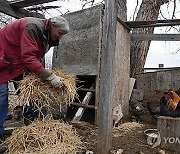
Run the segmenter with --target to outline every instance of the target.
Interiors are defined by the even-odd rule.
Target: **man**
[[[67,20],[61,16],[57,16],[50,19],[42,19],[30,17],[22,18],[14,22],[9,24],[0,30],[0,136],[4,130],[2,125],[6,118],[8,111],[8,81],[18,77],[20,75],[27,70],[32,72],[36,74],[43,80],[48,80],[52,86],[58,87],[62,86],[62,78],[56,75],[45,69],[43,63],[42,65],[41,58],[43,57],[50,47],[59,45],[59,39],[64,35],[69,32],[69,25]]]

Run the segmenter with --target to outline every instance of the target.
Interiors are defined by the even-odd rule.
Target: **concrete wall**
[[[79,11],[68,14],[64,17],[69,21],[70,25],[70,32],[61,39],[60,44],[54,51],[53,58],[52,67],[55,68],[61,68],[64,72],[69,73],[73,73],[77,75],[97,75],[98,73],[98,63],[99,43],[99,39],[100,21],[101,9],[101,5],[92,8]]]

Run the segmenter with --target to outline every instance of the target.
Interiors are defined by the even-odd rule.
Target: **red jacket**
[[[17,20],[1,29],[0,30],[0,84],[2,84],[16,77],[21,74],[27,69],[34,73],[38,75],[45,69],[42,63],[41,64],[41,59],[44,55],[48,47],[48,43],[51,47],[52,46],[49,42],[48,36],[49,38],[50,21],[37,18],[27,17],[28,18],[24,18]],[[58,45],[58,41],[56,43],[52,45]]]

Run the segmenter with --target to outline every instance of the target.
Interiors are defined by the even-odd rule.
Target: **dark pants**
[[[3,124],[7,116],[8,112],[8,81],[7,83],[0,85],[0,135],[2,135],[4,131]]]

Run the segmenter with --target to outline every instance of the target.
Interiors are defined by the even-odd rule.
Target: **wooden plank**
[[[176,69],[163,70],[154,72],[150,72],[144,73],[138,75],[136,81],[136,85],[137,89],[142,90],[144,91],[144,95],[147,95],[152,92],[156,90],[167,90],[172,88],[173,89],[179,89],[180,80],[179,79],[180,74],[180,70],[176,68]]]
[[[129,75],[130,69],[130,46],[131,42],[129,30],[123,25],[119,22],[117,22],[116,27],[116,44],[115,49],[114,68],[113,76],[114,80],[113,84],[115,85],[113,89],[113,110],[119,106],[123,107],[122,108],[122,111],[124,116],[128,115],[129,111],[129,83],[130,73]]]
[[[172,70],[171,72],[167,72],[168,74],[169,77],[170,75],[168,82],[169,80],[169,88],[168,88],[169,90],[172,86],[173,88],[174,89],[180,89],[180,85],[179,87],[180,83],[180,79],[179,81],[180,74],[180,70]]]
[[[81,118],[85,110],[85,108],[81,107],[80,107],[76,113],[72,121],[79,121]],[[87,93],[84,98],[81,104],[83,104],[87,105],[90,101],[93,95],[93,93],[91,92],[87,92]],[[93,83],[90,88],[91,89],[93,89],[95,85],[95,83]]]
[[[130,100],[134,86],[136,79],[134,78],[130,78],[129,83],[129,100]]]
[[[137,77],[136,82],[136,86],[138,90],[141,90],[146,94],[150,92],[151,92],[151,83],[152,85],[151,80],[151,73],[147,73],[145,74],[144,72],[143,74],[139,74]]]
[[[131,28],[139,28],[154,27],[158,27],[167,26],[171,26],[180,25],[180,19],[169,19],[167,20],[163,20],[147,21],[132,21],[124,22]]]
[[[161,141],[161,147],[165,149],[173,150],[178,153],[179,153],[180,149],[180,130],[179,132],[180,128],[180,118],[174,118],[170,117],[160,116],[158,119],[157,127],[160,133]]]
[[[98,114],[99,122],[97,144],[97,153],[104,154],[108,154],[110,151],[112,144],[112,124],[113,126],[112,119],[113,95],[114,72],[113,68],[114,68],[115,49],[116,35],[117,12],[117,5],[116,1],[105,0],[104,24],[103,25],[102,49],[101,59],[100,74],[100,83],[99,106],[99,110]]]
[[[158,81],[157,80],[157,76],[156,72],[153,72],[149,74],[150,78],[149,76],[149,82],[151,83],[150,87],[150,91],[155,91],[157,87],[157,83]]]
[[[156,81],[157,79],[156,84],[156,90],[159,90],[164,89],[164,82],[165,84],[164,80],[164,76],[163,72],[157,72],[156,75],[157,77]]]
[[[80,91],[91,92],[95,92],[95,89],[82,88],[81,88],[77,90]]]
[[[58,0],[14,0],[9,3],[14,6],[19,8],[26,7],[30,6],[35,5],[46,3],[56,1]]]
[[[175,79],[174,81],[170,80],[172,79],[172,75],[171,71],[165,71],[163,72],[162,70],[163,81],[162,85],[163,85],[162,89],[158,89],[160,90],[167,89],[171,89],[171,87],[173,87],[178,86],[177,90],[179,88],[179,84],[171,86],[171,84],[175,84],[173,83],[180,77],[175,76],[174,80]],[[180,74],[175,71],[176,73],[174,74],[178,75]]]
[[[19,9],[14,7],[9,4],[11,3],[6,0],[1,0],[0,3],[1,8],[0,6],[0,12],[4,13],[5,14],[9,15],[16,18],[29,17],[27,16],[35,17],[44,18],[43,15],[39,14],[40,13],[30,12],[24,9]]]
[[[162,41],[180,41],[180,34],[132,34],[131,37],[132,40],[134,41],[141,40],[145,40],[143,41],[147,40]]]
[[[80,103],[76,103],[72,102],[69,104],[71,105],[80,107],[93,109],[97,109],[98,108],[94,106],[96,105],[89,105]]]

